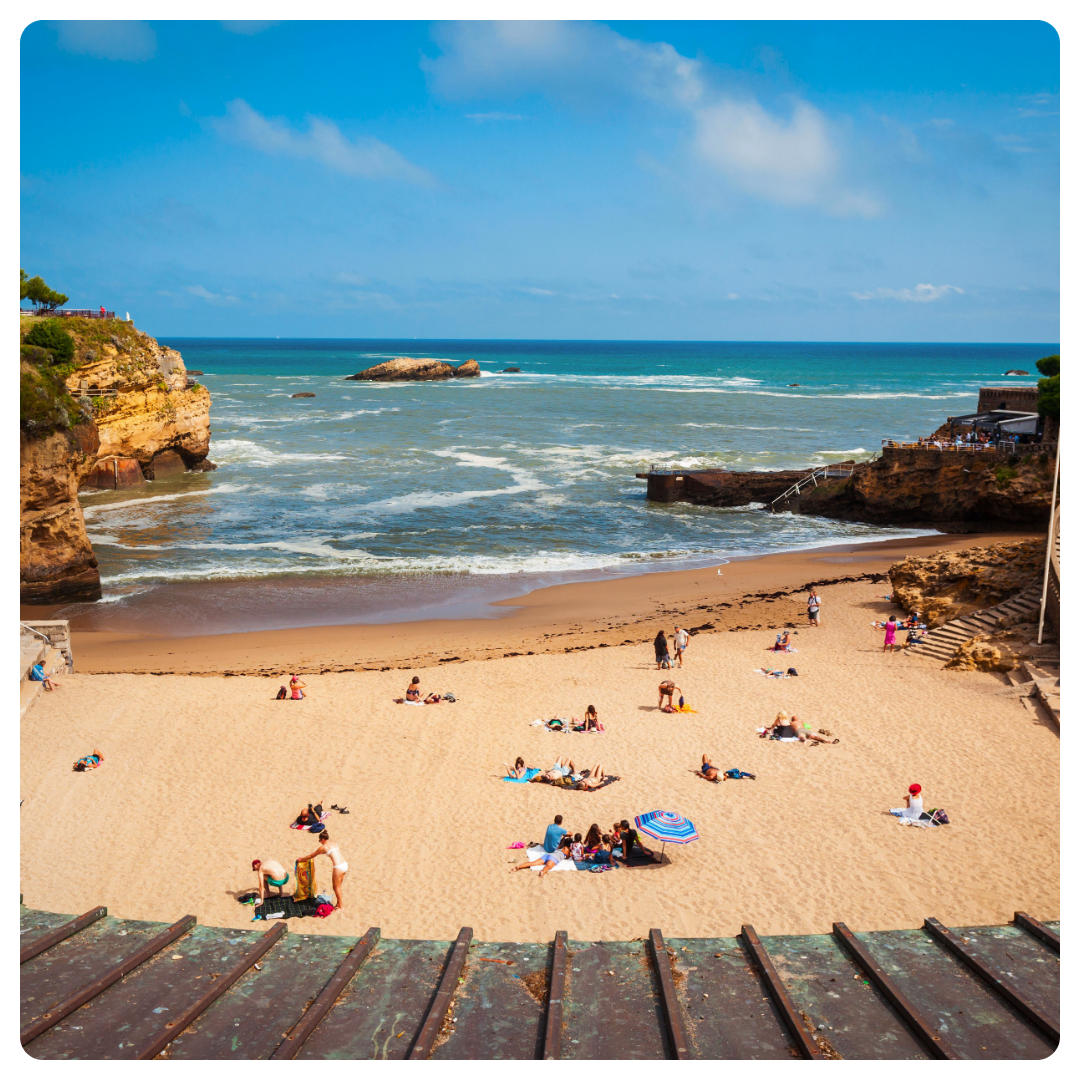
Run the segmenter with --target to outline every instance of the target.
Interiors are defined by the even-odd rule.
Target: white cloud
[[[192,295],[212,302],[223,303],[237,303],[239,298],[229,295],[212,293],[200,284],[185,286],[185,291]]]
[[[88,55],[100,59],[140,62],[148,60],[156,54],[156,35],[148,23],[141,21],[111,20],[70,20],[53,22],[58,35],[57,42],[59,48],[70,53]]]
[[[499,112],[488,112],[486,113],[480,113],[466,114],[466,118],[479,123],[497,121],[517,121],[527,119],[522,115]]]
[[[224,30],[230,33],[247,36],[252,36],[279,24],[277,20],[221,20],[220,24]]]
[[[539,93],[577,105],[621,100],[630,103],[645,101],[682,114],[693,132],[692,147],[699,160],[745,192],[789,206],[815,206],[838,216],[875,216],[879,205],[868,195],[846,189],[841,182],[841,151],[826,115],[807,102],[795,98],[788,117],[771,112],[753,97],[722,92],[704,61],[683,56],[670,43],[634,41],[601,24],[532,21],[451,23],[438,25],[434,33],[443,55],[421,61],[433,91],[451,99]],[[474,119],[501,116],[496,114],[472,114]]]
[[[931,302],[939,300],[951,293],[964,294],[964,288],[948,285],[917,284],[913,289],[894,289],[880,288],[866,292],[852,292],[851,296],[858,300],[893,299],[909,302]]]
[[[528,294],[540,296],[552,296],[556,294],[552,291],[536,287],[522,287],[521,291]]]
[[[434,181],[427,171],[412,164],[395,149],[373,137],[359,137],[354,140],[348,139],[333,122],[311,116],[307,116],[308,130],[303,132],[293,129],[285,119],[264,117],[240,98],[226,104],[226,116],[211,120],[212,125],[222,136],[272,155],[282,155],[317,161],[335,172],[367,178],[393,178],[420,184],[430,184]]]

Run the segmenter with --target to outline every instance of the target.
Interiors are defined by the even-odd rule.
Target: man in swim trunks
[[[679,627],[675,627],[674,642],[676,655],[675,658],[678,663],[680,668],[683,666],[683,656],[688,644],[689,638],[689,633],[684,629]]]
[[[703,777],[712,782],[717,783],[721,782],[727,778],[712,763],[708,755],[703,755],[700,772]]]
[[[252,870],[258,874],[258,883],[259,899],[256,904],[257,907],[269,893],[269,886],[277,887],[278,897],[282,895],[282,888],[289,880],[289,874],[281,864],[274,860],[261,860],[257,859],[252,861]]]

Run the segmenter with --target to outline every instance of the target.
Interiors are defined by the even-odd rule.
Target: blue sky
[[[313,23],[37,22],[22,36],[22,266],[70,296],[70,305],[129,310],[141,329],[174,336],[436,337],[763,340],[1057,341],[1059,333],[1059,43],[1054,29],[1041,22]]]

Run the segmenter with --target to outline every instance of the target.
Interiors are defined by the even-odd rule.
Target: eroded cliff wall
[[[62,325],[75,341],[74,360],[58,368],[47,361],[23,359],[22,366],[29,371],[38,363],[40,372],[60,371],[74,399],[50,412],[47,425],[24,417],[21,434],[21,603],[39,605],[101,598],[97,561],[88,540],[77,492],[100,460],[117,457],[137,459],[145,475],[152,477],[155,456],[174,450],[189,468],[201,466],[209,450],[209,392],[202,385],[190,385],[180,353],[160,346],[155,339],[118,320],[63,319]],[[78,402],[80,384],[90,387],[91,401]],[[103,388],[116,391],[116,397],[92,393]]]
[[[801,499],[800,512],[875,523],[900,524],[931,524],[949,531],[961,532],[1012,525],[1048,527],[1054,463],[1052,459],[1044,461],[1036,454],[1015,459],[989,452],[974,453],[886,448],[879,459],[858,467],[850,479],[832,482],[806,492]]]

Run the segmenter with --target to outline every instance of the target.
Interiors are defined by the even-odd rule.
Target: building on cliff
[[[130,486],[180,468],[206,468],[210,434],[210,392],[188,377],[181,355],[121,320],[64,318],[63,327],[75,341],[73,361],[59,366],[35,349],[21,345],[22,386],[20,448],[21,541],[20,592],[23,605],[44,605],[101,599],[97,561],[87,537],[78,491],[85,486]]]

